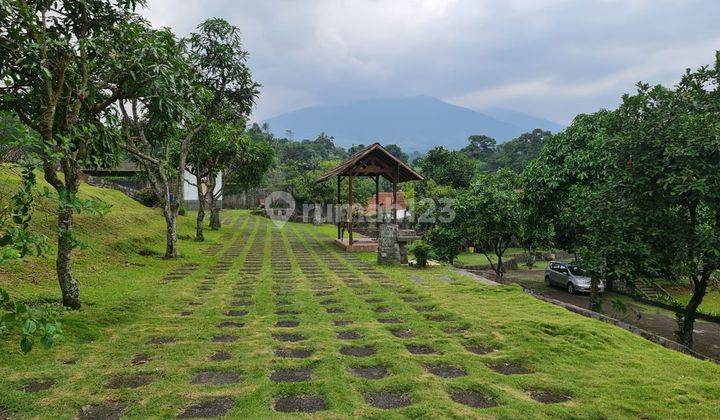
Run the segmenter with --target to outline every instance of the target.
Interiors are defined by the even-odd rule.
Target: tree
[[[468,189],[460,192],[455,208],[464,239],[474,246],[484,254],[499,278],[504,276],[503,256],[508,247],[515,241],[522,227],[522,193],[519,189],[519,179],[510,169],[504,169],[495,173],[483,175],[477,178]],[[495,264],[490,256],[491,252],[498,258]]]
[[[469,144],[461,150],[463,152],[473,159],[484,161],[487,161],[497,150],[496,140],[490,137],[483,135],[473,135],[468,138]]]
[[[714,65],[692,72],[688,70],[675,89],[639,84],[637,94],[624,96],[618,114],[614,147],[618,160],[618,183],[627,195],[638,215],[637,220],[643,224],[639,234],[649,249],[650,261],[639,261],[634,265],[649,276],[689,282],[693,294],[685,306],[677,305],[678,341],[691,347],[695,317],[713,275],[720,267],[720,85],[720,52],[717,52]]]
[[[525,133],[514,139],[506,142],[497,147],[497,152],[487,159],[488,165],[488,170],[496,170],[502,168],[509,168],[520,174],[529,163],[537,157],[547,141],[552,136],[551,132],[538,129],[536,129],[531,132]]]
[[[462,152],[448,150],[443,147],[439,146],[430,150],[419,162],[419,166],[422,173],[426,178],[431,179],[441,185],[446,185],[455,188],[467,188],[477,173],[477,163]]]
[[[224,176],[223,183],[223,192],[236,192],[243,191],[260,186],[264,177],[275,159],[275,151],[267,141],[248,139],[240,144],[241,150],[230,163],[227,171]]]
[[[537,227],[551,231],[554,245],[578,255],[578,264],[591,274],[591,295],[590,306],[598,310],[601,306],[597,287],[601,278],[621,275],[615,268],[628,267],[620,261],[614,250],[625,249],[621,226],[628,226],[617,211],[618,201],[609,195],[613,190],[609,188],[614,160],[609,151],[609,127],[613,114],[607,110],[588,115],[578,115],[564,131],[549,137],[538,158],[531,162],[522,175],[525,209],[532,217]]]
[[[244,141],[242,129],[234,129],[227,124],[213,123],[197,134],[189,149],[186,169],[195,176],[198,199],[198,210],[196,222],[196,241],[204,241],[204,221],[206,204],[210,204],[211,214],[211,228],[219,228],[219,211],[215,208],[216,194],[216,179],[240,153],[240,143]]]
[[[463,232],[460,228],[459,223],[453,221],[445,223],[439,223],[432,226],[424,233],[423,238],[430,246],[434,255],[440,260],[453,264],[455,258],[460,254],[461,246],[464,242],[464,237]]]
[[[41,158],[45,180],[55,189],[60,200],[58,208],[58,239],[56,268],[64,305],[73,308],[80,308],[78,285],[72,270],[72,250],[79,244],[73,233],[73,213],[87,207],[88,202],[81,203],[76,199],[82,167],[111,166],[117,157],[113,134],[103,129],[104,114],[115,101],[133,94],[126,89],[136,74],[127,70],[134,67],[135,57],[127,54],[124,43],[117,42],[118,29],[134,18],[133,11],[140,1],[136,0],[51,1],[35,2],[12,0],[0,2],[0,23],[3,52],[0,56],[0,76],[4,82],[0,89],[0,108],[14,112],[22,122],[38,134],[38,142],[27,146]],[[124,67],[118,72],[120,62]]]
[[[151,183],[163,203],[163,211],[167,224],[166,258],[178,257],[176,220],[179,212],[183,176],[189,151],[198,133],[205,129],[214,121],[232,122],[245,121],[257,96],[259,85],[252,81],[250,71],[246,65],[247,52],[243,51],[239,29],[218,18],[207,20],[181,44],[176,43],[170,31],[145,31],[148,43],[155,42],[163,53],[175,54],[177,60],[170,62],[169,71],[146,85],[144,96],[118,102],[125,137],[124,148],[145,166]],[[170,165],[171,152],[176,154],[175,165]]]

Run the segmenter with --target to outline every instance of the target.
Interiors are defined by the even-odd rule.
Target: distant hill
[[[402,98],[365,100],[348,104],[310,107],[293,111],[268,119],[271,131],[281,136],[288,130],[292,130],[294,139],[314,138],[322,131],[334,137],[338,145],[345,147],[355,144],[367,144],[378,141],[384,144],[395,143],[407,151],[426,151],[437,145],[458,150],[466,145],[468,136],[475,134],[484,134],[494,138],[501,143],[536,128],[543,128],[554,132],[563,128],[558,124],[516,111],[494,108],[480,112],[447,103],[427,95]]]

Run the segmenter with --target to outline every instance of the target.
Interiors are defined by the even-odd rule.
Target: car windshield
[[[571,274],[577,276],[587,276],[586,271],[576,266],[570,265],[568,265],[568,269],[569,269]]]

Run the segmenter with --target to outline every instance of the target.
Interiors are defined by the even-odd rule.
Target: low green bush
[[[415,257],[417,266],[420,267],[426,267],[431,249],[430,245],[425,242],[421,240],[417,240],[411,245],[410,250]]]

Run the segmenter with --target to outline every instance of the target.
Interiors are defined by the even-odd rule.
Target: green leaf
[[[34,334],[37,329],[37,324],[34,320],[30,319],[27,319],[23,327],[23,334],[27,335],[31,335]]]
[[[20,345],[22,353],[28,353],[32,350],[33,346],[33,340],[31,336],[24,336],[21,341]]]

